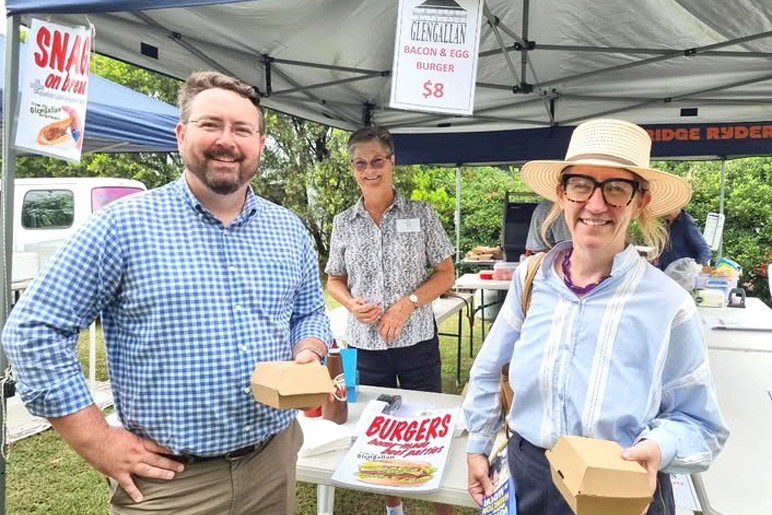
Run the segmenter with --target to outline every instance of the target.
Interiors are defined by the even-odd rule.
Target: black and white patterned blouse
[[[384,213],[379,228],[364,208],[363,198],[334,218],[331,239],[329,260],[324,271],[329,275],[345,275],[352,296],[381,304],[384,312],[399,299],[411,293],[427,280],[432,273],[431,269],[452,255],[454,250],[434,209],[425,202],[408,200],[396,192],[394,202]],[[379,350],[389,347],[406,347],[431,338],[434,333],[433,307],[429,304],[420,307],[411,314],[402,329],[399,338],[388,346],[377,332],[377,324],[371,325],[362,324],[349,313],[347,328],[348,345],[364,349]]]

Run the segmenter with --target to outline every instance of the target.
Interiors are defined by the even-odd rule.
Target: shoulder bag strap
[[[527,312],[530,305],[531,295],[534,278],[546,253],[542,252],[533,256],[529,261],[527,267],[526,276],[524,281],[521,304],[523,310],[524,316],[527,316]],[[508,375],[509,364],[507,363],[502,368],[500,376],[500,392],[503,414],[506,428],[506,436],[509,437],[509,429],[506,422],[506,418],[512,405],[514,394],[509,384]]]
[[[546,254],[547,253],[541,252],[535,255],[528,261],[526,276],[524,282],[521,300],[521,306],[525,317],[530,306],[531,296],[534,278],[543,259]]]

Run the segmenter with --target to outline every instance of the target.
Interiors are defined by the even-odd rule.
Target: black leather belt
[[[216,460],[222,460],[231,461],[261,452],[270,442],[274,438],[272,436],[262,441],[221,455],[213,456],[201,456],[186,454],[178,455],[164,454],[164,456],[180,463],[187,464],[197,463]]]

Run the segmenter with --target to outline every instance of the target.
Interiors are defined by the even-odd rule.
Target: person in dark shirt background
[[[699,229],[693,217],[681,208],[664,216],[667,223],[670,236],[668,245],[660,256],[658,266],[661,270],[665,270],[669,264],[678,259],[688,257],[693,258],[698,264],[707,264],[711,257],[712,251]]]

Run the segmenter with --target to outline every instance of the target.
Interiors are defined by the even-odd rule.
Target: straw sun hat
[[[639,126],[629,122],[609,119],[593,119],[578,125],[573,132],[564,161],[540,160],[527,162],[521,169],[522,179],[533,191],[553,202],[557,200],[556,188],[560,181],[561,172],[567,167],[577,165],[588,165],[602,167],[623,168],[636,174],[648,182],[651,199],[648,209],[650,216],[661,216],[684,206],[690,199],[692,192],[690,185],[682,179],[669,173],[649,168],[651,140],[647,132]]]

